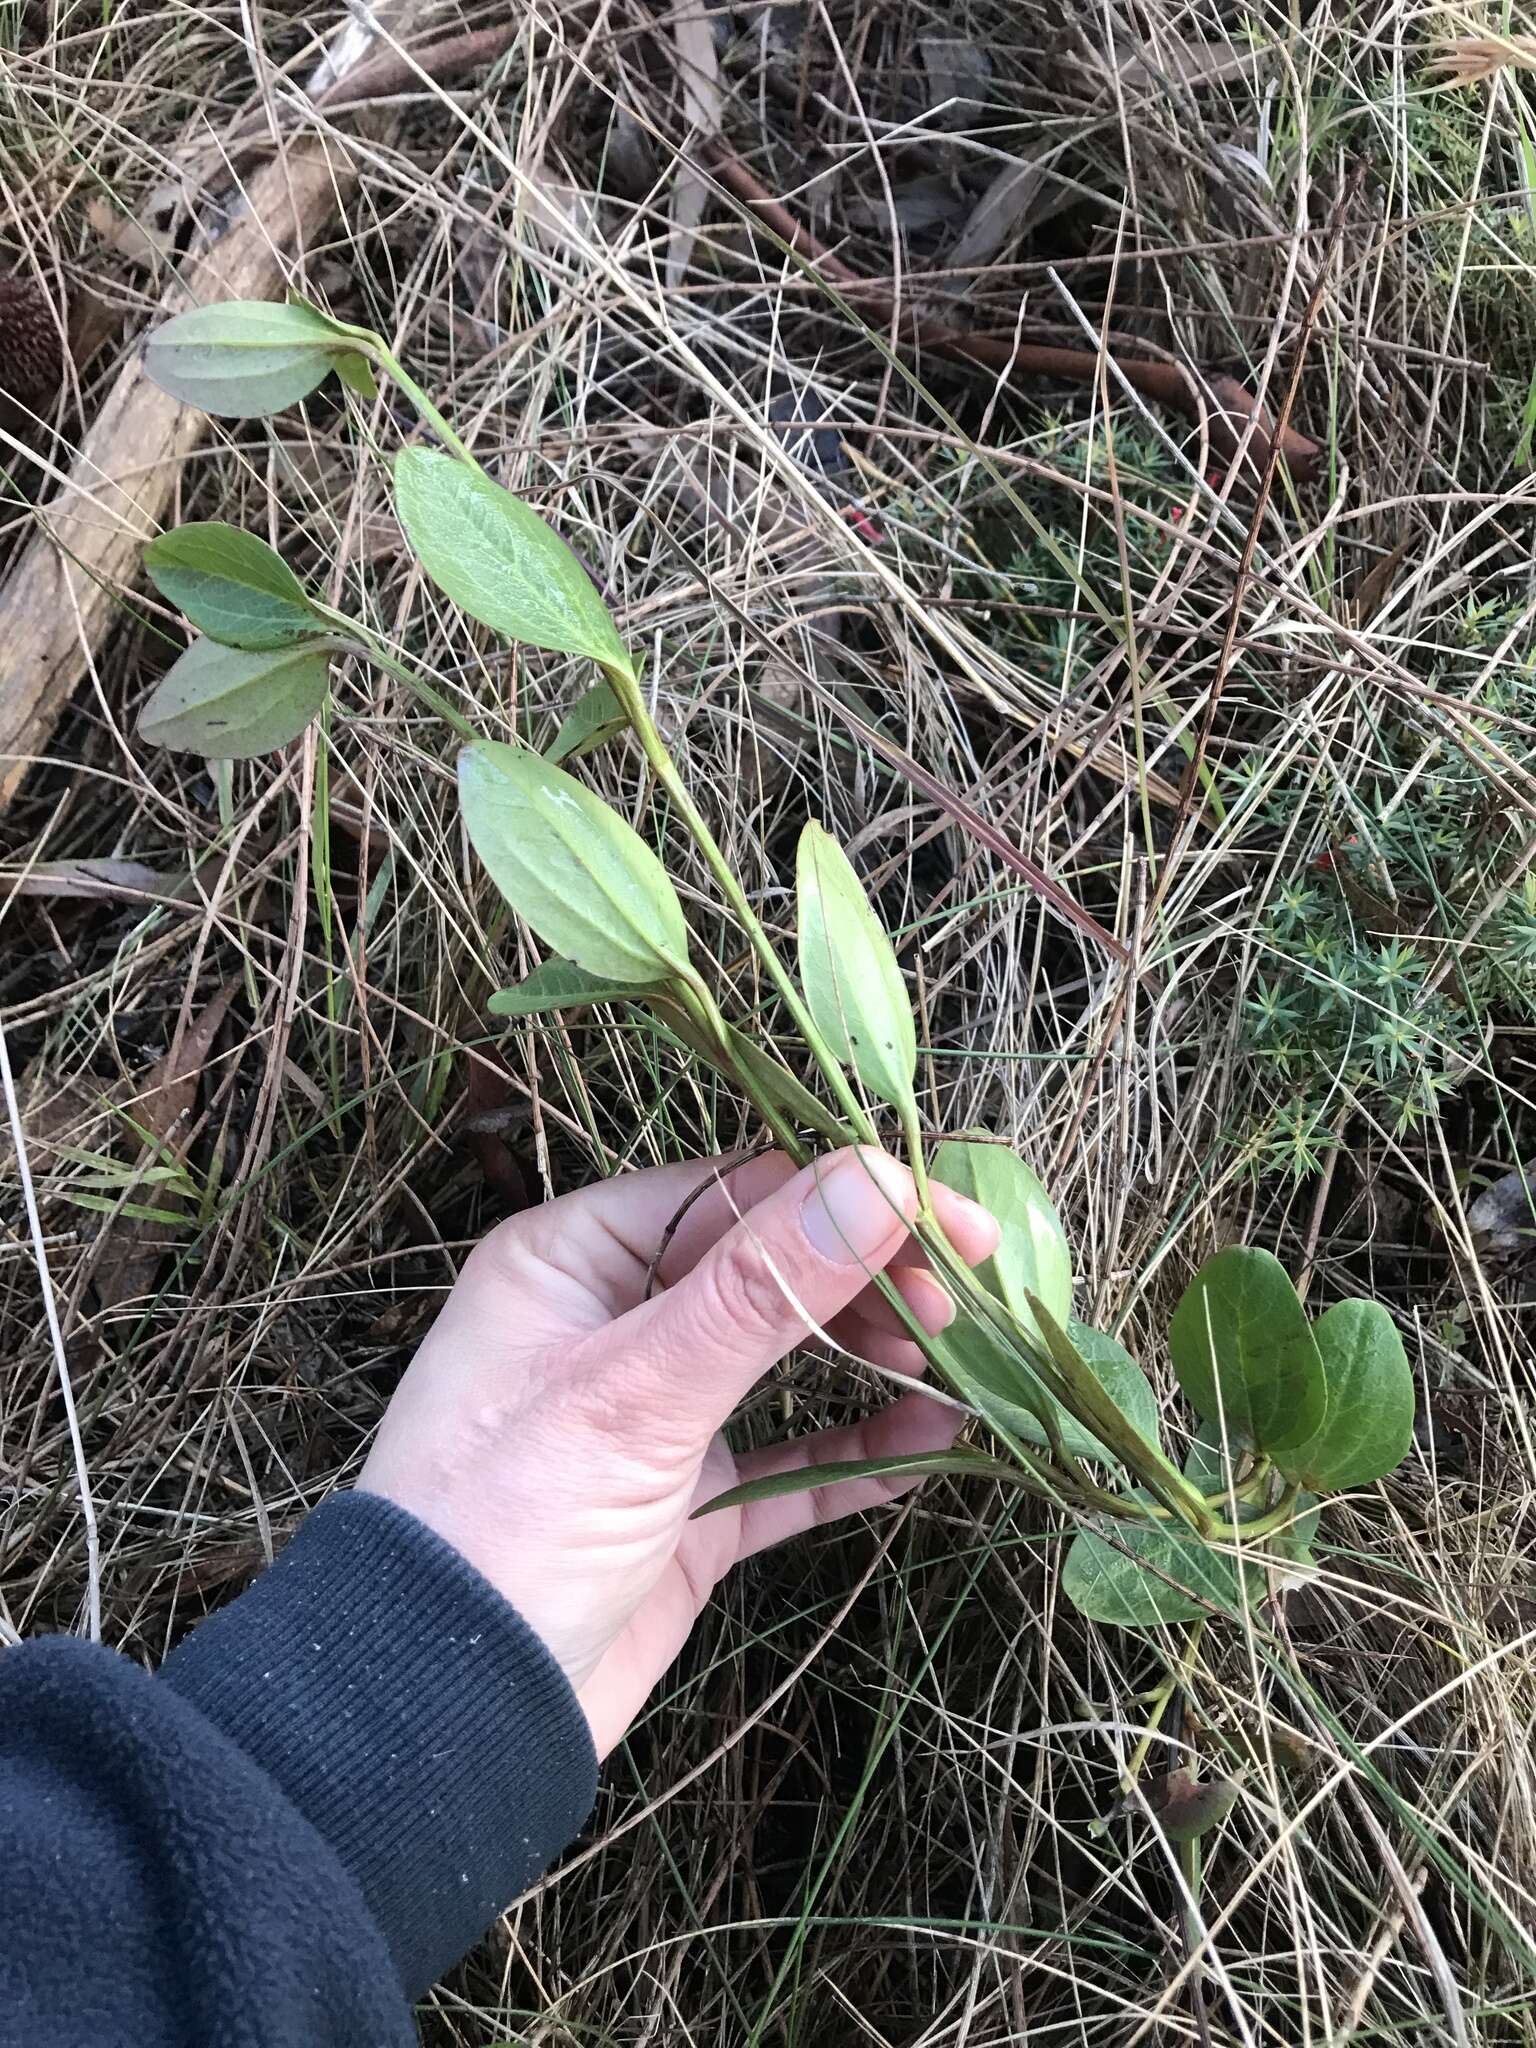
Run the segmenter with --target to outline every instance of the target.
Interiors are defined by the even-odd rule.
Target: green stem
[[[481,465],[422,388],[408,373],[389,350],[380,337],[373,336],[371,345],[362,349],[395,383],[406,396],[420,416],[453,454],[473,468],[484,473]]]
[[[797,988],[760,923],[745,892],[688,791],[655,724],[633,670],[604,663],[603,668],[656,778],[688,829],[827,1082],[858,1141],[873,1146],[879,1143],[873,1124],[838,1061],[818,1031]]]
[[[1266,1491],[1272,1469],[1271,1460],[1266,1454],[1261,1453],[1256,1455],[1252,1468],[1235,1490],[1238,1497],[1248,1500]]]
[[[858,1140],[873,1145],[879,1142],[872,1123],[837,1060],[817,1030],[796,987],[759,922],[742,887],[690,795],[655,724],[632,666],[600,663],[657,779],[685,823],[828,1083]],[[378,336],[372,336],[364,351],[390,377],[440,439],[461,460],[483,474],[483,467],[420,386]],[[464,729],[456,714],[446,713],[458,729]]]
[[[693,1022],[718,1049],[719,1059],[769,1127],[777,1143],[798,1167],[808,1163],[810,1155],[791,1125],[735,1055],[724,1018],[706,984],[692,973],[675,984],[677,1000]]]
[[[1127,1792],[1134,1791],[1165,1713],[1181,1689],[1187,1688],[1207,1623],[1206,1617],[1202,1617],[1191,1624],[1178,1662],[1152,1694],[1146,1728],[1136,1743],[1122,1776],[1122,1785]],[[1096,1824],[1095,1833],[1105,1832],[1105,1822]]]
[[[439,691],[391,655],[385,646],[356,621],[318,602],[311,601],[311,609],[318,618],[351,639],[366,659],[404,685],[428,708],[441,718],[467,743],[479,737],[474,728]]]
[[[811,1154],[745,1065],[736,1059],[725,1020],[706,983],[691,973],[674,984],[674,998],[706,1041],[716,1046],[716,1063],[725,1065],[772,1130],[777,1142],[797,1166],[809,1163]],[[1068,1469],[1069,1484],[1063,1487],[1057,1474],[996,1422],[984,1418],[1015,1459],[1015,1483],[1053,1504],[1090,1507],[1122,1519],[1145,1519],[1142,1505],[1105,1492],[1086,1480],[1063,1451],[1058,1454]],[[949,1383],[939,1343],[917,1321],[889,1275],[882,1271],[871,1276],[875,1286],[897,1314],[940,1380]],[[909,1132],[914,1157],[920,1158],[920,1147]]]
[[[1222,1510],[1234,1500],[1248,1502],[1267,1490],[1273,1469],[1268,1458],[1260,1455],[1247,1475],[1230,1488],[1224,1487],[1203,1496],[1207,1506],[1215,1510]]]
[[[1184,1906],[1185,1937],[1189,1955],[1197,1956],[1203,1938],[1199,1912],[1203,1864],[1203,1844],[1199,1836],[1176,1844],[1178,1865],[1189,1894],[1189,1903]],[[1192,1971],[1190,1982],[1192,1996],[1196,1999],[1203,1999],[1204,1965],[1196,1964]]]
[[[1294,1519],[1296,1502],[1300,1489],[1296,1483],[1287,1486],[1272,1509],[1250,1521],[1234,1526],[1219,1522],[1214,1523],[1208,1533],[1213,1541],[1246,1543],[1274,1532]]]
[[[919,1200],[919,1222],[926,1224],[942,1235],[932,1204],[931,1184],[928,1177],[915,1101],[909,1101],[901,1106],[900,1112],[908,1163]]]

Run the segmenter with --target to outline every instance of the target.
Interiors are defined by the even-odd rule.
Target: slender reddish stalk
[[[1180,364],[1118,355],[1112,360],[1121,376],[1137,391],[1205,426],[1214,455],[1230,462],[1250,421],[1256,422],[1249,444],[1249,458],[1261,468],[1268,460],[1275,428],[1268,414],[1237,379],[1225,373],[1202,377]],[[773,197],[721,139],[706,144],[705,155],[716,177],[783,242],[856,301],[875,320],[889,320],[897,310],[897,299],[882,282],[862,277],[795,219],[783,202]],[[906,341],[1012,377],[1036,376],[1093,385],[1101,375],[1102,361],[1094,351],[1016,342],[1011,335],[971,333],[940,318],[925,315],[906,318]],[[1284,424],[1278,432],[1278,448],[1298,483],[1312,480],[1321,464],[1319,445]]]

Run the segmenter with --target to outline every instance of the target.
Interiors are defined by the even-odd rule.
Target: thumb
[[[856,1148],[813,1163],[740,1218],[673,1289],[624,1316],[609,1333],[613,1354],[625,1362],[625,1406],[643,1399],[663,1402],[676,1420],[707,1435],[717,1429],[762,1374],[851,1303],[904,1246],[919,1203],[909,1171],[874,1148]]]

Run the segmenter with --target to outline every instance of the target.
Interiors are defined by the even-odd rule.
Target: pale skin
[[[815,1333],[897,1375],[920,1375],[922,1355],[870,1276],[885,1271],[925,1330],[942,1330],[954,1311],[908,1230],[918,1202],[909,1172],[884,1153],[842,1152],[799,1172],[779,1153],[735,1164],[712,1159],[618,1176],[504,1222],[477,1247],[389,1405],[359,1484],[397,1502],[457,1548],[511,1603],[546,1644],[574,1687],[601,1757],[616,1744],[682,1646],[717,1582],[738,1560],[837,1517],[887,1503],[906,1488],[894,1478],[844,1482],[690,1520],[691,1510],[738,1481],[813,1463],[944,1448],[964,1415],[911,1391],[856,1424],[736,1456],[720,1435],[727,1418],[765,1373]],[[996,1248],[998,1226],[979,1206],[936,1186],[937,1215],[959,1255],[974,1265]],[[694,1194],[671,1238],[647,1300],[651,1264],[668,1229]]]

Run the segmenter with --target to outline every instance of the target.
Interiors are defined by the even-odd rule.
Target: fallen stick
[[[208,417],[176,403],[148,382],[136,355],[123,368],[83,442],[64,486],[39,512],[39,528],[0,589],[10,655],[0,679],[0,814],[8,807],[110,629],[121,590],[137,581],[139,552],[159,527],[184,460],[209,433]],[[283,281],[287,262],[339,209],[355,175],[312,139],[251,175],[242,211],[190,258],[179,286],[161,304],[163,318],[213,298],[269,297]],[[520,27],[514,22],[445,37],[409,53],[358,46],[354,26],[341,32],[353,61],[316,94],[316,108],[337,113],[402,90],[423,71],[441,82],[493,61],[515,42]],[[1115,366],[1133,388],[1205,425],[1214,453],[1229,460],[1251,419],[1250,455],[1261,466],[1269,453],[1271,423],[1251,394],[1230,375],[1201,380],[1180,364],[1117,356]],[[930,316],[908,324],[907,340],[1008,375],[1034,375],[1092,384],[1103,369],[1092,351],[1016,343],[1005,335],[972,334]],[[896,301],[877,281],[864,279],[796,221],[722,142],[707,149],[713,172],[771,231],[879,317],[891,317]],[[1280,449],[1298,482],[1315,476],[1322,451],[1286,425],[1280,432]],[[241,123],[226,141],[227,158],[237,160],[270,140],[243,132]]]
[[[1112,359],[1116,370],[1137,392],[1179,411],[1206,430],[1213,453],[1224,462],[1230,461],[1251,421],[1248,459],[1261,470],[1268,458],[1274,423],[1238,379],[1224,373],[1201,378],[1181,364],[1117,355]],[[897,302],[884,284],[862,277],[797,221],[782,201],[775,199],[722,140],[705,144],[705,155],[716,177],[781,240],[878,321],[891,319]],[[1016,342],[1011,336],[971,333],[934,316],[908,316],[903,340],[1011,377],[1037,376],[1094,385],[1103,373],[1104,363],[1094,351]],[[1279,449],[1297,482],[1311,481],[1320,465],[1321,449],[1309,439],[1284,425],[1279,432]]]
[[[359,109],[418,84],[423,73],[438,84],[447,84],[503,56],[530,29],[527,21],[517,17],[486,28],[462,32],[408,49],[387,46],[373,51],[314,94],[314,108],[330,116]],[[269,153],[274,145],[264,108],[249,109],[226,133],[219,146],[226,160],[236,165],[253,155]]]
[[[84,437],[65,483],[39,511],[38,526],[0,590],[7,656],[0,674],[0,813],[8,807],[118,615],[120,593],[138,581],[140,551],[159,529],[187,457],[209,435],[207,415],[182,405],[148,381],[136,351],[124,365]],[[299,255],[341,207],[356,175],[317,138],[306,138],[251,175],[240,210],[192,254],[160,309],[162,318],[215,299],[270,298],[285,284],[290,256]],[[398,59],[385,67],[349,25],[340,34],[351,60],[345,73],[329,80],[319,102],[353,102],[362,88],[374,96],[399,73]],[[451,38],[477,62],[494,53],[489,38]]]

